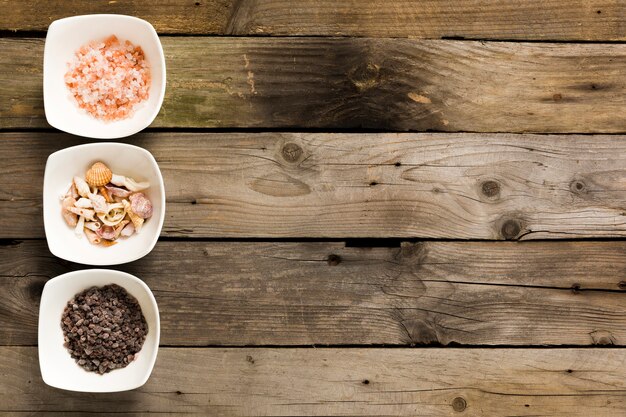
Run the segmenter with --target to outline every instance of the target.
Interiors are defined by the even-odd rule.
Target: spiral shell
[[[95,162],[92,166],[85,174],[85,179],[87,183],[91,186],[95,187],[99,187],[104,186],[110,182],[112,178],[112,172],[104,163],[100,162]]]

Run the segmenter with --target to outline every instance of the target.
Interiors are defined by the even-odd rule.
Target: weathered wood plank
[[[161,349],[152,376],[144,387],[130,392],[94,395],[56,390],[44,385],[40,378],[35,348],[4,348],[0,349],[0,411],[22,415],[41,411],[70,412],[127,412],[244,416],[272,415],[277,416],[313,415],[444,416],[585,416],[612,417],[626,414],[626,349],[616,349],[302,349]]]
[[[178,346],[235,345],[315,345],[374,344],[397,345],[421,344],[520,345],[581,345],[604,344],[626,345],[626,295],[623,272],[626,268],[626,242],[542,242],[521,244],[510,242],[427,242],[395,248],[346,248],[343,243],[217,243],[176,241],[158,243],[153,252],[141,261],[118,267],[144,279],[154,292],[160,307],[163,344]],[[27,241],[0,247],[0,257],[4,263],[0,285],[0,344],[21,345],[36,344],[37,311],[41,289],[48,278],[82,267],[59,260],[50,254],[42,241]]]
[[[209,134],[147,133],[131,138],[132,143],[145,147],[154,154],[164,175],[167,193],[167,211],[163,235],[180,237],[413,237],[495,239],[579,238],[626,236],[626,142],[622,136],[554,136],[487,134],[301,134],[265,133]],[[0,139],[0,238],[43,237],[41,209],[42,178],[46,158],[52,151],[83,142],[65,135],[31,132],[27,133],[2,133]]]
[[[523,0],[512,3],[494,0],[434,1],[406,0],[389,0],[382,2],[375,0],[351,0],[345,1],[323,0],[303,0],[296,2],[288,0],[256,0],[242,2],[231,18],[229,25],[235,34],[308,35],[332,35],[382,37],[404,37],[429,38],[456,37],[480,39],[587,40],[626,40],[626,5],[619,1],[595,0],[591,1],[535,0]]]
[[[573,44],[435,41],[399,39],[328,38],[163,38],[168,68],[168,88],[161,112],[153,127],[266,128],[364,128],[369,129],[498,132],[626,132],[626,44]],[[30,128],[47,126],[43,112],[41,86],[41,57],[44,40],[0,39],[0,95],[5,98],[0,103],[0,128]]]
[[[54,0],[45,2],[34,0],[0,0],[0,9],[4,11],[0,16],[0,30],[21,31],[45,31],[54,20],[76,15],[101,13],[108,14],[123,14],[135,16],[149,21],[159,33],[206,34],[223,34],[233,10],[233,0],[152,0],[147,2],[140,0],[99,1],[85,0]]]
[[[586,1],[540,0],[521,0],[511,3],[493,0],[466,0],[462,2],[453,2],[446,0],[432,0],[427,2],[416,0],[345,0],[340,2],[331,0],[249,0],[238,2],[231,0],[162,0],[149,2],[135,1],[92,1],[82,0],[38,2],[34,0],[0,0],[0,8],[9,12],[0,15],[0,30],[45,31],[52,20],[72,15],[94,13],[117,13],[134,15],[149,20],[160,33],[260,35],[303,35],[436,38],[447,37],[459,37],[479,39],[578,40],[595,41],[626,39],[626,6],[622,1],[600,0]]]

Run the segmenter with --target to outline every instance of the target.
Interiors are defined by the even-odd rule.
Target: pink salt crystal
[[[65,82],[80,107],[95,117],[107,121],[123,119],[131,115],[135,106],[148,98],[150,83],[150,72],[142,48],[133,46],[128,40],[121,44],[116,36],[112,35],[103,42],[97,43],[93,42],[80,48],[76,53],[76,61],[70,65],[69,69],[65,76]]]

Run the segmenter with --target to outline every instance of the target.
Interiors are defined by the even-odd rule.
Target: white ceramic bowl
[[[91,265],[111,265],[131,262],[144,256],[152,250],[158,239],[163,225],[165,213],[165,192],[162,176],[157,163],[153,156],[146,150],[136,146],[119,143],[102,142],[76,146],[57,151],[49,156],[45,168],[43,194],[43,213],[46,238],[51,254],[69,261]],[[146,220],[140,232],[129,237],[118,239],[118,244],[108,247],[90,244],[85,235],[78,239],[73,229],[66,224],[61,213],[61,196],[67,192],[74,176],[84,177],[85,172],[95,161],[102,161],[110,167],[114,173],[132,178],[138,181],[149,181],[151,186],[144,192],[153,205],[153,216]]]
[[[130,390],[140,387],[148,380],[156,360],[160,336],[160,321],[158,307],[151,291],[144,282],[132,275],[118,271],[102,269],[92,269],[67,273],[52,279],[44,286],[40,306],[38,332],[38,340],[39,360],[43,381],[50,386],[67,390],[87,392],[113,392]],[[61,324],[62,313],[68,301],[76,294],[93,286],[102,286],[116,283],[138,300],[148,326],[148,334],[141,350],[136,355],[136,359],[125,368],[117,369],[103,375],[87,371],[78,365],[63,345],[64,339]]]
[[[149,126],[157,115],[162,104],[166,85],[166,71],[163,50],[156,32],[150,23],[138,18],[122,15],[96,14],[70,17],[54,21],[49,27],[46,38],[44,54],[44,104],[47,121],[51,126],[69,133],[86,137],[104,139],[118,138],[131,135]],[[64,76],[68,69],[68,63],[74,60],[76,51],[82,46],[92,41],[102,40],[114,33],[121,41],[128,40],[135,45],[142,47],[151,70],[151,83],[148,99],[136,106],[134,114],[129,118],[117,121],[107,122],[96,119],[78,107],[64,81]]]

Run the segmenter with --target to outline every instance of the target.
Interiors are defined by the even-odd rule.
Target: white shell
[[[73,180],[76,187],[78,193],[81,197],[88,198],[88,194],[90,193],[90,188],[88,184],[87,184],[85,180],[77,176],[75,176]]]
[[[95,221],[93,222],[85,222],[84,227],[87,229],[94,231],[94,232],[100,229],[101,225],[102,224],[96,221]]]
[[[144,190],[150,187],[150,182],[137,182],[133,179],[129,177],[125,177],[114,173],[110,182],[118,186],[124,186],[129,190],[135,192]]]
[[[84,229],[85,218],[84,216],[80,216],[78,220],[77,224],[75,227],[75,234],[78,238],[82,238],[82,237],[84,233],[83,229]]]
[[[75,207],[80,208],[93,208],[93,205],[90,199],[86,198],[80,198],[74,205]]]
[[[94,210],[98,213],[104,213],[108,211],[108,205],[105,198],[101,195],[90,193],[89,198],[92,204],[93,204]]]

